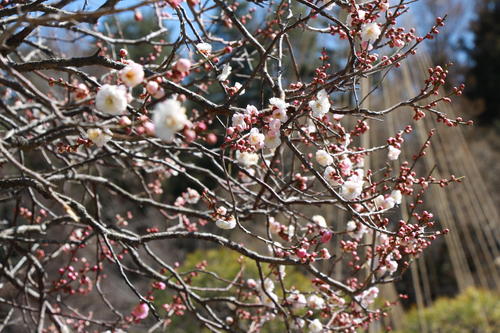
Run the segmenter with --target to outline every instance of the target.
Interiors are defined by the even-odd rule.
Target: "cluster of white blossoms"
[[[256,165],[257,165],[259,158],[258,154],[257,153],[236,151],[236,158],[239,164],[246,168]]]
[[[348,200],[352,200],[358,198],[361,194],[363,190],[364,183],[362,169],[357,169],[352,176],[349,177],[342,185],[341,190],[341,194],[344,199]]]
[[[315,154],[315,158],[316,160],[321,166],[326,167],[332,164],[333,164],[334,160],[330,153],[329,154],[326,150],[320,149],[322,150],[318,150]]]
[[[222,66],[222,70],[221,72],[217,77],[217,78],[219,81],[223,81],[227,80],[230,74],[231,74],[232,68],[229,64],[225,64]]]
[[[378,296],[380,290],[376,287],[372,287],[364,291],[359,295],[355,297],[356,301],[363,307],[366,308],[375,301],[375,300]],[[361,309],[358,304],[356,304],[357,309],[361,311]]]
[[[316,98],[315,100],[311,100],[308,104],[311,109],[312,109],[312,113],[314,117],[321,118],[326,114],[329,112],[331,105],[330,100],[329,102],[328,94],[324,88],[317,93]]]
[[[325,306],[325,301],[322,297],[312,294],[307,300],[307,304],[310,309],[316,310],[320,310],[324,308]]]
[[[402,195],[400,191],[398,190],[393,190],[389,196],[380,195],[378,196],[374,199],[374,203],[377,209],[379,209],[384,210],[393,208],[396,204],[400,204],[402,199]]]
[[[270,149],[274,149],[278,147],[281,143],[280,132],[281,125],[281,121],[278,119],[272,119],[269,123],[269,129],[266,134],[265,137],[265,146]]]
[[[95,105],[98,110],[105,113],[112,115],[116,115],[120,114],[126,110],[127,104],[127,92],[125,86],[118,86],[106,84],[101,86],[95,97]]]
[[[143,66],[134,62],[131,62],[119,72],[119,76],[122,82],[127,86],[131,88],[132,88],[143,82],[145,76]]]
[[[154,111],[153,120],[156,136],[167,142],[172,142],[176,133],[184,128],[189,122],[186,114],[186,110],[179,101],[173,98],[170,98],[156,105]]]
[[[96,146],[101,147],[102,147],[108,142],[112,139],[112,132],[108,129],[102,130],[98,128],[93,128],[95,129],[88,129],[87,132],[87,138],[91,140]]]
[[[297,291],[294,291],[290,293],[290,294],[286,299],[287,302],[292,305],[292,308],[297,310],[302,309],[306,306],[307,302],[306,297],[302,294]]]
[[[235,228],[237,223],[235,218],[232,214],[228,216],[227,211],[227,209],[223,206],[217,208],[217,216],[218,216],[215,223],[217,227],[227,230]]]
[[[401,150],[391,145],[389,145],[388,150],[388,154],[387,156],[389,160],[396,160],[398,159],[401,152]]]

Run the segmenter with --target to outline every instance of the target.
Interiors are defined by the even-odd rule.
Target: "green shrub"
[[[410,333],[413,332],[424,332],[424,328],[420,321],[421,318],[425,320],[427,327],[430,332],[457,333],[468,332],[489,333],[500,332],[500,294],[492,291],[471,288],[454,298],[440,298],[430,307],[426,308],[419,314],[416,308],[412,309],[405,318],[405,326],[400,332]]]

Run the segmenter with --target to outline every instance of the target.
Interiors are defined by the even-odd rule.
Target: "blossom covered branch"
[[[380,319],[397,299],[379,303],[379,285],[397,280],[415,259],[443,232],[423,207],[421,197],[428,188],[461,181],[457,178],[435,179],[432,174],[418,175],[415,166],[431,143],[432,132],[411,161],[404,161],[400,154],[413,130],[412,123],[428,116],[448,126],[469,125],[462,118],[450,119],[437,108],[465,89],[461,85],[445,96],[438,95],[448,73],[447,66],[430,68],[426,82],[416,82],[421,92],[383,110],[372,109],[364,102],[380,88],[376,85],[362,91],[360,81],[372,78],[384,78],[417,53],[417,46],[438,34],[446,19],[440,18],[422,35],[399,24],[415,0],[252,1],[139,1],[128,4],[107,0],[94,9],[86,1],[8,1],[0,5],[0,172],[1,201],[6,210],[1,232],[0,284],[12,291],[0,297],[0,303],[13,310],[3,325],[48,331],[100,332],[139,329],[153,331],[176,325],[186,328],[176,318],[188,316],[210,331],[257,332],[272,328],[282,331],[354,331]],[[190,267],[180,264],[166,249],[180,244],[198,244],[237,253],[238,274],[224,277],[203,260]],[[366,144],[371,121],[383,121],[390,113],[412,111],[401,130],[373,145]],[[103,285],[113,275],[135,301],[125,304]],[[132,18],[137,25],[148,23],[147,34],[127,36],[119,21]],[[316,39],[320,48],[299,48],[301,35]],[[384,168],[372,169],[368,160],[373,156],[384,156]],[[299,273],[308,283],[299,285],[288,277]],[[87,312],[85,297],[96,309]],[[398,208],[411,213],[401,217]],[[200,276],[210,283],[197,283]]]

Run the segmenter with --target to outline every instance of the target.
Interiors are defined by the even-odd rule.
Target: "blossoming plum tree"
[[[395,281],[435,238],[446,232],[435,225],[432,214],[422,209],[421,197],[429,186],[444,186],[459,179],[439,179],[416,173],[415,164],[424,157],[434,131],[411,161],[391,162],[400,158],[406,135],[412,132],[411,122],[430,116],[448,126],[466,125],[462,119],[449,119],[436,106],[463,92],[462,85],[446,96],[438,95],[447,75],[446,67],[431,68],[419,94],[380,111],[361,106],[365,96],[377,92],[376,85],[368,92],[360,92],[360,80],[394,70],[415,53],[422,42],[434,38],[445,20],[441,18],[423,34],[397,25],[415,0],[235,1],[108,1],[93,9],[86,1],[34,0],[0,2],[0,132],[2,213],[0,276],[3,290],[0,301],[6,314],[2,324],[42,332],[158,331],[173,324],[172,317],[188,316],[210,331],[257,332],[278,321],[284,331],[353,331],[381,318],[396,299],[378,303],[379,285]],[[230,281],[217,275],[203,262],[186,272],[156,245],[175,241],[194,241],[232,250],[258,265],[259,278],[245,276],[245,267]],[[114,35],[98,27],[105,17],[132,14],[138,22],[150,9],[156,29],[136,40]],[[365,146],[362,139],[370,130],[370,120],[383,120],[387,114],[414,110],[408,124],[379,146]],[[301,74],[293,38],[304,32],[316,35],[325,48],[318,54],[308,52],[303,59],[319,58],[320,63],[311,77]],[[118,304],[115,291],[101,288],[102,281],[114,271],[137,300],[130,304]],[[53,43],[53,32],[97,50],[89,56]],[[292,266],[310,279],[310,286],[286,286],[287,268]],[[128,59],[127,46],[153,46],[154,52],[141,59]],[[184,192],[172,200],[162,195],[167,180],[179,182]],[[364,160],[373,154],[383,154],[388,161],[384,170],[372,170]],[[154,212],[158,218],[146,221],[147,228],[135,228],[136,213],[143,208]],[[206,274],[221,286],[211,288],[193,283],[192,274]],[[394,211],[406,201],[410,214],[405,220]],[[343,219],[324,215],[326,207],[342,212]],[[347,52],[345,57],[331,61],[333,48]],[[170,296],[169,301],[160,305],[155,297],[159,292]],[[214,26],[225,26],[232,34],[218,33]],[[84,299],[97,294],[90,307]]]

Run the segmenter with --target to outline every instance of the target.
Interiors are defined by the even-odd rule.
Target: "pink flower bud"
[[[154,98],[159,99],[165,96],[165,92],[163,88],[160,87],[157,92],[153,95]]]
[[[247,286],[250,288],[256,288],[257,284],[255,280],[253,279],[248,279],[247,282]]]
[[[155,81],[149,81],[146,86],[146,89],[149,94],[154,95],[157,93],[159,88],[160,88],[158,83]]]
[[[153,123],[149,121],[148,121],[144,123],[143,126],[145,130],[145,133],[152,136],[155,134],[155,127]]]
[[[194,130],[190,129],[186,129],[184,132],[185,137],[187,142],[194,142],[192,141],[196,140],[196,132]]]
[[[140,303],[133,309],[132,314],[135,320],[140,320],[144,319],[148,316],[149,310],[149,309],[148,305],[144,303]]]
[[[134,13],[134,19],[139,22],[143,20],[143,16],[141,12],[137,10]]]
[[[330,241],[332,238],[332,233],[330,231],[327,231],[323,232],[323,233],[321,237],[321,241],[322,243],[326,243]]]
[[[191,65],[191,61],[185,58],[181,58],[173,65],[174,69],[180,72],[189,72]]]
[[[120,57],[124,58],[128,56],[128,51],[125,49],[120,49],[119,52]]]
[[[213,133],[209,133],[206,137],[206,141],[211,145],[215,145],[217,142],[217,136]]]
[[[132,124],[131,120],[126,116],[122,116],[119,120],[119,125],[124,127],[129,126]]]
[[[305,258],[307,255],[307,251],[305,249],[301,248],[297,250],[296,251],[296,255],[300,258]]]

